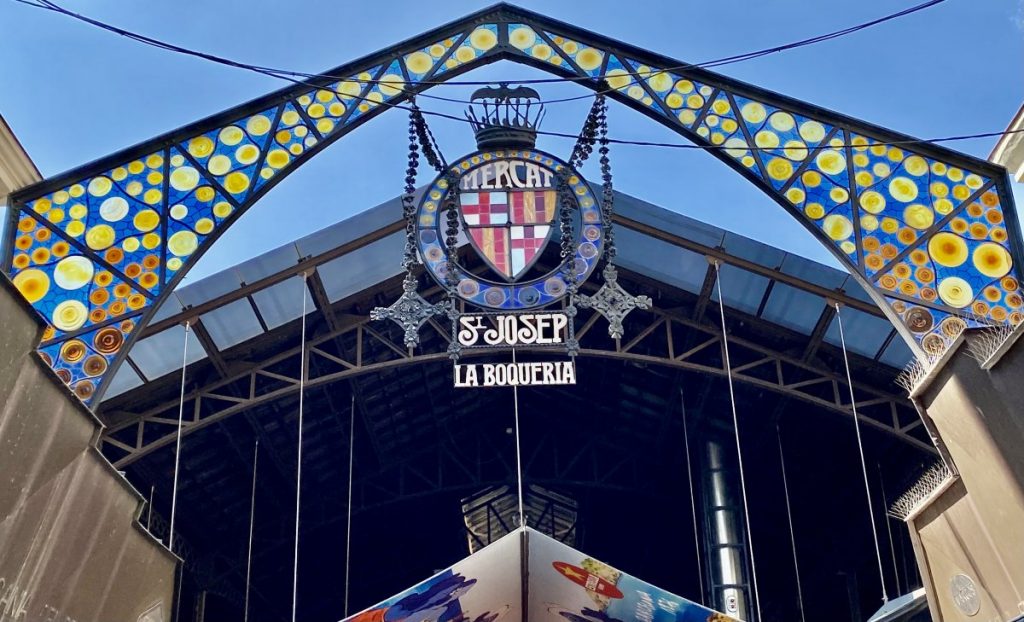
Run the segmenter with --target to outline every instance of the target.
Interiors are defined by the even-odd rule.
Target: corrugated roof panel
[[[721,288],[726,306],[751,314],[756,314],[766,290],[770,280],[764,277],[731,265],[725,264],[720,267]],[[719,299],[716,287],[712,294],[712,300],[717,303]]]
[[[265,289],[253,293],[252,297],[269,329],[273,329],[285,323],[299,318],[302,313],[304,297],[307,313],[314,309],[314,303],[308,288],[304,287],[301,276],[296,276]]]
[[[219,349],[224,350],[265,332],[247,299],[243,298],[226,304],[199,317],[202,323]],[[298,298],[299,291],[294,291],[293,295]]]
[[[130,365],[124,364],[119,367],[112,378],[103,398],[105,400],[118,395],[143,384],[143,380],[134,370]]]
[[[765,319],[804,334],[810,335],[825,307],[825,301],[821,297],[776,281],[761,316]]]
[[[841,271],[810,260],[804,257],[787,253],[780,269],[784,273],[815,284],[831,289],[836,289],[842,286],[848,276],[847,272]]]
[[[208,301],[238,289],[241,283],[240,278],[233,268],[217,273],[183,287],[179,287],[175,291],[178,298],[184,306],[194,306]]]
[[[383,280],[401,273],[400,263],[404,248],[405,232],[397,232],[339,258],[330,261],[318,267],[328,298],[333,302],[372,286]]]
[[[148,379],[155,379],[172,371],[181,369],[183,350],[185,340],[184,333],[184,326],[177,325],[136,342],[132,348],[129,355],[133,361]],[[206,353],[193,331],[189,331],[186,363],[191,364],[207,357]]]
[[[847,349],[863,356],[874,358],[894,326],[887,320],[848,307],[840,309]],[[840,348],[839,317],[833,319],[825,335],[825,341]]]
[[[726,252],[734,256],[745,259],[766,267],[775,268],[779,266],[786,255],[784,251],[731,232],[726,232],[724,237],[723,246]]]
[[[290,268],[298,263],[300,256],[298,251],[294,244],[289,244],[277,248],[242,263],[235,267],[235,271],[242,282],[253,283],[262,279]]]
[[[906,366],[910,362],[914,355],[902,337],[897,334],[886,348],[879,360],[883,363],[897,368],[901,368]]]
[[[617,227],[615,234],[617,252],[616,262],[622,267],[663,281],[669,284],[694,293],[699,292],[709,264],[703,256],[623,227]]]

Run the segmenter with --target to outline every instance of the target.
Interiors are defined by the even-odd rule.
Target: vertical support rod
[[[168,548],[173,552],[176,512],[176,502],[178,486],[181,446],[183,419],[186,376],[188,336],[191,324],[186,320],[184,334],[183,358],[180,393],[179,413],[176,437],[176,444],[172,491],[172,499],[169,532],[169,543]]]
[[[293,563],[292,622],[296,622],[299,549],[300,521],[302,464],[304,409],[304,385],[306,377],[306,309],[307,287],[307,275],[304,271],[302,278],[302,319],[301,328],[299,393],[298,416],[297,461],[294,548]]]
[[[520,426],[519,417],[519,410],[518,389],[518,385],[513,385],[514,407],[515,439],[517,479],[519,527],[526,527],[524,509],[523,486],[523,480],[521,462]],[[512,362],[516,365],[516,353],[515,348],[512,348]]]
[[[695,500],[695,493],[691,463],[690,446],[688,439],[688,432],[687,419],[684,396],[682,388],[680,388],[680,402],[682,414],[682,418],[686,464],[691,504],[691,512],[693,520],[693,525],[695,552],[698,574],[698,579],[700,587],[700,604],[706,605],[700,547],[700,542]]]
[[[897,594],[902,594],[902,590],[899,575],[899,570],[895,551],[895,547],[891,525],[891,518],[885,508],[886,501],[887,497],[885,491],[884,478],[880,463],[876,463],[877,468],[879,473],[880,489],[883,505],[883,513],[886,518],[886,524],[890,547],[890,551],[893,564],[894,576],[896,586]]]
[[[737,457],[746,532],[750,550],[751,578],[753,585],[755,609],[757,613],[757,622],[762,622],[753,540],[750,524],[748,501],[745,482],[745,478],[737,410],[731,371],[723,296],[721,286],[720,265],[718,261],[714,259],[714,264],[716,272],[716,286],[719,297],[724,359],[727,376],[737,452]]]
[[[259,439],[257,438],[255,442],[253,466],[249,532],[248,537],[248,546],[246,576],[244,608],[244,622],[248,622],[252,559],[252,551],[254,528],[256,487],[257,483],[257,471],[258,459]]]
[[[353,379],[350,413],[349,458],[348,474],[347,515],[345,562],[344,616],[348,618],[349,610],[349,602],[351,542],[352,514],[353,473],[354,461],[354,450],[355,408],[355,388]]]
[[[848,384],[852,411],[865,488],[871,526],[882,591],[882,603],[888,603],[883,566],[870,486],[867,471],[859,420],[853,388],[852,379],[848,358],[843,325],[839,303],[834,303],[839,330],[845,368]]]
[[[795,531],[793,525],[790,496],[788,488],[788,483],[783,446],[781,438],[781,429],[778,423],[776,426],[782,477],[783,481],[785,502],[787,518],[790,536],[795,575],[800,616],[801,622],[806,622],[805,613],[800,573],[795,538]]]

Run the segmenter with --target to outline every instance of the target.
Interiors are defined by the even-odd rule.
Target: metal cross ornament
[[[652,305],[652,299],[646,295],[634,296],[625,291],[617,282],[617,270],[613,264],[608,263],[603,270],[604,283],[594,296],[579,295],[577,299],[578,306],[582,308],[593,308],[610,322],[608,330],[610,336],[615,339],[621,339],[623,335],[623,320],[634,309],[650,309]]]
[[[406,347],[412,348],[419,345],[419,330],[428,319],[435,315],[446,315],[448,307],[448,303],[444,302],[434,304],[427,301],[417,292],[417,278],[410,272],[406,276],[403,282],[403,294],[391,305],[387,307],[375,307],[369,315],[374,320],[391,319],[404,329],[404,343]]]

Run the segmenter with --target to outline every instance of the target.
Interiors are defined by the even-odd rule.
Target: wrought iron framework
[[[306,345],[306,390],[370,373],[431,362],[446,361],[450,330],[430,319],[424,326],[424,347],[413,353],[374,327],[367,318],[354,318],[312,339]],[[720,355],[723,344],[721,330],[671,311],[657,309],[648,311],[647,325],[628,342],[612,341],[609,348],[580,348],[581,357],[611,358],[725,377],[726,372]],[[248,409],[295,394],[299,389],[299,377],[282,371],[283,367],[299,369],[297,358],[302,350],[297,346],[185,394],[186,419],[181,434],[188,435]],[[850,417],[852,413],[843,376],[814,364],[737,337],[729,337],[734,381],[784,394]],[[177,420],[167,414],[179,407],[177,398],[133,414],[122,413],[113,418],[102,439],[104,451],[120,469],[175,441]],[[908,433],[922,424],[903,397],[867,386],[855,384],[861,421],[927,451],[935,448]],[[580,310],[577,335],[582,340],[602,316],[590,310]],[[327,351],[323,346],[340,338],[355,343],[351,355],[344,357]],[[680,350],[680,335],[693,332],[700,334],[697,344]],[[466,358],[492,356],[500,351],[483,349],[464,352]],[[239,395],[228,389],[247,385],[248,390]]]
[[[39,350],[58,373],[86,402],[96,403],[140,330],[179,280],[230,224],[282,179],[328,145],[379,114],[442,81],[500,59],[528,64],[597,90],[608,84],[608,96],[637,110],[708,150],[782,206],[842,260],[918,354],[943,346],[965,322],[1020,322],[1024,317],[1014,261],[1024,257],[1005,170],[990,163],[765,90],[502,3],[329,71],[321,78],[281,90],[37,184],[14,195],[3,264],[38,311],[51,323]],[[65,345],[74,340],[96,355],[84,358],[67,357]]]

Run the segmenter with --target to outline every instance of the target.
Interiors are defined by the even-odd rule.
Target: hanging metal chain
[[[449,303],[430,303],[417,293],[418,282],[413,269],[419,263],[416,241],[416,216],[415,201],[416,179],[419,162],[420,135],[423,128],[422,117],[415,108],[410,114],[408,133],[409,144],[408,165],[406,171],[404,193],[402,197],[402,207],[405,226],[406,240],[402,265],[406,273],[403,282],[403,294],[389,307],[376,307],[371,310],[370,317],[374,320],[391,319],[403,329],[405,345],[411,350],[419,344],[419,329],[431,316],[444,314],[448,311]],[[432,151],[428,159],[436,157],[436,151]]]
[[[420,110],[416,104],[412,101],[410,115],[411,123],[415,123],[416,135],[419,145],[424,157],[430,166],[439,173],[443,173],[447,167],[447,163],[437,144],[435,139]]]
[[[605,248],[604,255],[609,264],[613,264],[616,254],[616,250],[614,238],[613,221],[614,193],[609,154],[609,146],[607,116],[607,102],[602,94],[600,98],[600,106],[598,114],[598,137],[602,186],[601,210],[603,223]]]
[[[415,219],[415,203],[416,177],[419,163],[418,134],[415,110],[410,113],[408,132],[409,141],[408,166],[406,170],[404,193],[402,199],[403,216],[405,223],[406,241],[402,266],[409,274],[418,262],[417,257],[415,239],[416,224]]]
[[[447,295],[446,312],[450,321],[451,335],[448,351],[450,359],[457,362],[461,353],[461,348],[457,336],[459,313],[457,292],[458,282],[458,235],[460,230],[459,215],[459,175],[449,171],[446,176],[448,191],[445,197],[443,207],[446,217],[445,242],[446,253],[448,258],[444,273]]]
[[[592,112],[594,123],[593,130],[597,136],[602,182],[602,193],[600,207],[602,217],[605,265],[602,274],[605,283],[593,296],[583,295],[575,296],[573,303],[582,308],[592,308],[606,318],[609,324],[608,330],[611,337],[619,341],[624,335],[624,321],[627,315],[635,309],[649,309],[653,305],[650,297],[643,295],[635,296],[626,291],[617,281],[617,270],[614,264],[616,253],[613,228],[613,216],[614,194],[609,154],[609,143],[607,125],[607,103],[602,95],[596,99]]]

